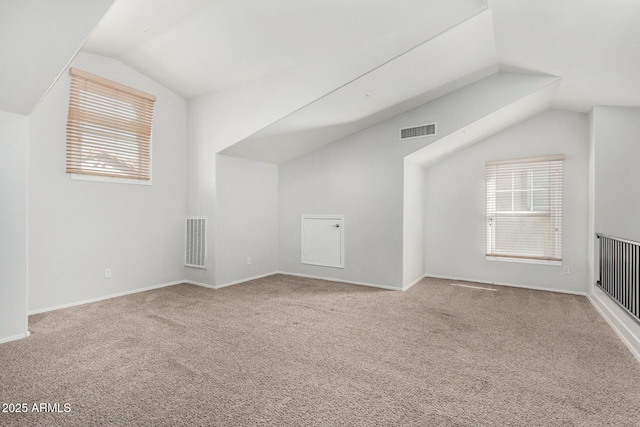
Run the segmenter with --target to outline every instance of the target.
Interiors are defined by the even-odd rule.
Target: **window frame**
[[[142,91],[75,68],[69,68],[70,80],[70,93],[67,123],[66,152],[66,171],[70,179],[79,180],[140,185],[153,185],[153,111],[156,97]],[[94,152],[111,158],[112,162],[99,163],[86,167],[82,161],[87,152],[85,134]],[[128,169],[118,170],[117,166],[130,164],[134,162],[130,174]],[[131,109],[133,117],[129,120],[127,107]],[[85,133],[83,127],[92,129]]]
[[[487,260],[552,265],[562,265],[563,215],[564,155],[559,155],[492,161],[486,161],[485,204],[485,256]],[[532,254],[537,249],[536,244],[529,241],[523,244],[514,237],[515,231],[510,234],[506,232],[507,240],[503,247],[498,247],[497,227],[510,224],[508,218],[522,221],[531,218],[549,216],[547,230],[541,233],[548,248],[543,249],[541,256]],[[511,210],[498,210],[498,193],[511,194]],[[548,166],[546,178],[547,185],[542,187],[536,186],[533,173],[543,171],[545,162]],[[541,203],[536,211],[534,195],[535,191],[548,191],[547,205]],[[498,178],[509,178],[509,173],[513,174],[510,189],[498,189]],[[528,193],[525,199],[516,196],[517,191]],[[521,186],[522,176],[526,176],[527,184],[525,189]],[[529,232],[529,236],[535,236],[534,230]],[[515,209],[516,205],[521,206],[520,210]],[[518,181],[517,173],[521,174]],[[546,209],[539,209],[543,205]]]

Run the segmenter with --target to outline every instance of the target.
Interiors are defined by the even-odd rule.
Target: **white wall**
[[[29,140],[28,117],[0,111],[0,342],[24,337],[27,333],[27,174]]]
[[[208,220],[207,242],[208,242],[206,269],[186,268],[186,278],[190,281],[211,286],[215,285],[215,263],[216,257],[215,232],[216,214],[215,210],[216,204],[216,148],[214,142],[200,133],[204,127],[203,123],[212,123],[214,118],[196,115],[197,109],[193,109],[193,100],[188,102],[187,125],[187,213],[191,215],[206,216]]]
[[[482,141],[428,168],[426,172],[426,215],[425,236],[426,248],[425,271],[427,276],[439,276],[568,292],[587,293],[587,243],[586,238],[587,220],[588,138],[587,115],[557,110],[550,110]],[[495,261],[486,261],[485,256],[485,161],[549,155],[564,153],[563,219],[563,266],[571,267],[571,275],[564,275],[562,266]]]
[[[404,163],[404,186],[403,207],[404,216],[403,231],[403,288],[407,287],[424,276],[425,268],[425,236],[424,232],[425,212],[425,169],[405,158]]]
[[[546,76],[506,73],[497,73],[438,99],[361,131],[293,160],[280,165],[279,184],[280,189],[279,262],[281,271],[397,288],[403,287],[403,229],[404,157],[554,82],[553,78]],[[345,269],[340,269],[300,264],[300,218],[301,214],[333,214],[345,216]],[[437,136],[398,141],[399,128],[437,122]]]
[[[595,231],[601,233],[632,240],[640,241],[640,192],[636,187],[640,180],[640,169],[638,161],[640,157],[640,108],[612,107],[606,107],[596,106],[593,111],[595,123],[594,131],[595,145]]]
[[[211,249],[208,255],[207,270],[187,268],[187,280],[215,286],[217,276],[214,265],[217,251],[222,247],[216,243],[216,157],[217,153],[376,68],[390,60],[438,35],[447,29],[487,9],[486,1],[465,0],[453,2],[441,1],[434,5],[439,12],[428,23],[404,27],[397,31],[326,56],[238,85],[192,99],[188,103],[188,214],[208,216],[210,225],[208,239]]]
[[[593,232],[601,233],[630,240],[640,241],[640,190],[637,184],[640,180],[640,171],[638,167],[640,156],[640,145],[637,138],[640,133],[640,108],[596,106],[591,113],[592,127],[592,156],[593,204],[590,208],[594,214],[593,227],[587,238],[593,239]],[[640,361],[640,326],[607,296],[593,285],[598,276],[597,260],[591,258],[593,266],[590,297],[594,303],[611,323]],[[593,252],[593,257],[597,256],[597,247]]]
[[[595,279],[594,275],[596,262],[595,253],[595,149],[594,112],[592,108],[588,115],[589,139],[588,180],[588,201],[587,224],[587,261],[588,265],[587,292],[592,293],[594,289]]]
[[[30,117],[29,228],[29,311],[35,311],[167,283],[184,279],[184,220],[186,213],[186,101],[179,96],[115,60],[81,53],[73,62],[72,66],[145,91],[157,96],[154,112],[152,151],[152,186],[71,180],[65,172],[65,131],[69,94],[69,75],[65,72]],[[113,277],[105,280],[104,268],[111,268]]]
[[[281,165],[279,173],[279,265],[280,271],[398,288],[402,288],[403,158],[398,148],[397,129],[392,124],[384,123],[360,132],[344,140],[326,146],[307,155]],[[345,269],[300,264],[300,223],[302,214],[344,215]]]
[[[216,232],[216,285],[221,286],[254,277],[277,272],[278,268],[278,169],[277,165],[241,159],[217,154],[216,166],[217,197]],[[247,264],[247,257],[251,257],[251,264]]]

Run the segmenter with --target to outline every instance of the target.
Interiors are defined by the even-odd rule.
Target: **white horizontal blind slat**
[[[554,261],[562,261],[562,203],[563,155],[544,158],[526,159],[510,161],[487,162],[486,169],[487,179],[486,210],[486,255],[490,257],[502,257]]]
[[[145,180],[150,180],[151,166],[151,149],[150,145],[153,111],[155,97],[140,91],[76,69],[70,69],[71,79],[71,87],[67,126],[67,141],[66,172],[71,173]]]

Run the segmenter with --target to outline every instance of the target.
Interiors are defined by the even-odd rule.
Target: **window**
[[[71,68],[71,90],[67,126],[66,173],[149,181],[151,173],[151,141],[152,118],[155,96],[143,92],[76,69]]]
[[[562,259],[562,207],[563,155],[545,157],[486,162],[486,256],[490,259],[500,259],[533,260],[559,263]]]

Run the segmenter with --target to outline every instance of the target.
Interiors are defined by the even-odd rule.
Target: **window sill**
[[[124,178],[110,177],[106,177],[94,175],[90,175],[76,174],[69,174],[70,179],[76,180],[89,181],[110,183],[125,184],[135,185],[150,186],[152,185],[152,179],[148,180],[149,181],[141,180]]]
[[[562,261],[553,261],[532,259],[520,258],[498,257],[486,256],[486,260],[491,261],[507,262],[516,263],[534,264],[543,265],[558,266],[562,266]]]

